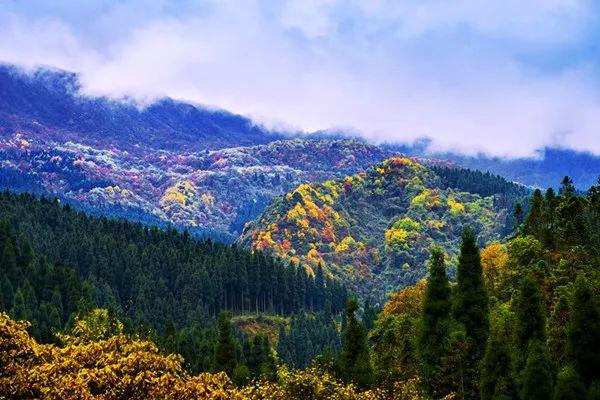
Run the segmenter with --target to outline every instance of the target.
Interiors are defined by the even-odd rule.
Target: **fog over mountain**
[[[420,138],[430,138],[431,151],[474,155],[480,152],[499,157],[529,157],[547,146],[600,153],[600,109],[598,40],[600,36],[598,2],[585,0],[517,1],[488,1],[483,5],[461,0],[446,2],[362,2],[347,0],[263,2],[201,1],[172,2],[158,1],[149,3],[141,0],[77,2],[63,0],[54,2],[8,2],[0,6],[0,60],[28,67],[47,65],[81,73],[83,93],[121,98],[125,96],[146,105],[165,95],[217,107],[248,116],[270,127],[301,129],[305,131],[343,129],[375,141],[411,142]]]

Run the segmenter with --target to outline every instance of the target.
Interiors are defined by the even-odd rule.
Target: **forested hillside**
[[[274,201],[258,220],[247,225],[240,242],[256,250],[268,251],[295,263],[300,262],[308,271],[323,264],[331,275],[356,288],[364,295],[377,298],[389,291],[417,281],[427,273],[424,264],[431,244],[436,243],[447,248],[450,264],[455,265],[459,241],[457,233],[465,226],[470,225],[480,237],[480,243],[503,239],[516,225],[513,216],[513,205],[529,192],[526,188],[489,174],[441,166],[429,167],[415,159],[395,157],[376,165],[364,172],[319,184],[304,184]]]
[[[179,356],[166,354],[144,335],[127,333],[122,324],[109,311],[97,309],[78,314],[53,345],[41,345],[27,333],[27,322],[16,322],[4,313],[0,314],[0,396],[9,399],[37,398],[60,399],[179,399],[298,400],[302,399],[325,400],[427,400],[440,399],[499,400],[598,399],[600,395],[600,348],[596,345],[600,334],[600,182],[584,195],[577,194],[571,180],[565,177],[559,193],[535,191],[528,203],[530,211],[517,227],[516,234],[504,243],[491,242],[480,248],[475,234],[468,226],[462,230],[455,281],[448,278],[447,250],[434,245],[430,251],[427,278],[390,295],[389,300],[377,315],[367,303],[361,309],[355,300],[350,300],[339,328],[344,337],[338,348],[329,347],[313,358],[311,368],[289,369],[290,363],[307,366],[288,345],[295,342],[311,343],[305,332],[323,329],[317,321],[331,321],[328,307],[319,317],[294,316],[288,331],[281,325],[277,351],[269,350],[269,338],[260,334],[242,342],[233,334],[228,314],[221,313],[211,359],[213,373],[188,374]]]
[[[285,264],[264,254],[208,241],[196,241],[187,234],[170,229],[165,231],[123,221],[92,217],[50,199],[36,199],[33,195],[0,193],[0,279],[1,291],[0,306],[15,318],[28,320],[32,323],[30,331],[34,337],[45,342],[54,341],[54,332],[70,326],[74,316],[84,314],[97,307],[104,307],[124,323],[127,331],[156,332],[166,345],[185,354],[186,360],[197,370],[205,370],[211,366],[203,359],[211,355],[215,337],[214,318],[223,309],[236,315],[265,313],[288,316],[304,312],[326,311],[335,316],[345,307],[346,289],[322,274],[311,276],[302,268]],[[167,343],[170,336],[188,344]]]

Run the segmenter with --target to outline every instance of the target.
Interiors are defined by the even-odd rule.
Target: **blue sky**
[[[600,153],[600,2],[589,0],[461,0],[427,1],[377,0],[365,1],[310,0],[286,1],[153,1],[131,0],[109,1],[48,1],[0,0],[0,61],[20,64],[27,68],[44,65],[80,72],[85,94],[135,98],[143,105],[165,95],[245,114],[268,126],[307,130],[342,129],[379,141],[410,141],[427,136],[434,150],[454,150],[466,153],[482,152],[503,156],[526,156],[545,146],[559,146]]]

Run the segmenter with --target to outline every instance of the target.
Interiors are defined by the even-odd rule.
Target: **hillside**
[[[426,274],[425,264],[431,244],[436,243],[448,251],[450,263],[455,265],[458,246],[459,234],[464,226],[471,226],[480,238],[480,244],[502,239],[513,226],[510,209],[515,200],[527,193],[526,189],[497,177],[472,171],[435,167],[435,171],[414,159],[397,157],[388,159],[364,172],[319,184],[304,184],[274,201],[257,221],[247,224],[239,241],[252,249],[271,252],[311,270],[323,263],[329,269],[329,273],[350,284],[365,295],[377,297],[392,289],[414,283]]]
[[[54,69],[38,69],[29,74],[13,66],[0,64],[0,135],[7,137],[21,131],[26,131],[62,142],[70,141],[98,148],[108,149],[112,148],[137,154],[148,154],[160,150],[188,152],[229,147],[263,144],[282,138],[282,134],[269,132],[244,117],[220,110],[211,110],[203,107],[166,98],[143,108],[126,101],[116,101],[102,97],[91,97],[80,94],[81,85],[78,74]]]
[[[329,141],[293,140],[277,141],[264,145],[188,153],[181,151],[162,151],[140,155],[118,148],[93,147],[64,137],[59,138],[29,131],[21,131],[12,136],[0,138],[0,187],[15,190],[54,194],[88,211],[162,225],[169,223],[201,233],[209,231],[232,237],[241,230],[245,222],[260,214],[273,197],[285,193],[301,183],[327,180],[359,171],[394,154],[380,148],[353,141]]]

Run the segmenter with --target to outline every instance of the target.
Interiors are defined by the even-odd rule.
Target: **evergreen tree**
[[[570,316],[570,322],[568,330],[568,340],[567,344],[569,357],[572,361],[576,370],[581,376],[585,384],[588,385],[592,382],[600,380],[600,347],[598,342],[600,337],[600,318],[596,301],[590,289],[586,278],[582,274],[576,279],[571,307]]]
[[[29,320],[31,312],[27,307],[23,293],[21,288],[17,288],[14,296],[13,303],[14,305],[10,313],[12,317],[16,320]]]
[[[431,383],[434,379],[440,367],[448,334],[451,307],[450,298],[450,290],[444,262],[444,255],[441,249],[434,246],[431,250],[431,254],[429,262],[429,273],[428,282],[423,303],[421,328],[418,340],[418,350],[421,361],[422,371],[423,375],[427,381]]]
[[[515,228],[518,228],[523,222],[524,217],[524,213],[523,208],[520,202],[516,202],[514,208]]]
[[[227,312],[223,311],[219,314],[218,323],[218,335],[216,345],[215,344],[213,371],[216,372],[224,371],[230,376],[232,376],[236,366],[236,347],[232,336],[230,316]]]
[[[373,381],[373,377],[365,328],[357,319],[355,314],[358,309],[358,303],[355,299],[351,299],[348,303],[346,314],[347,318],[346,329],[344,333],[344,342],[341,357],[342,376],[345,381],[354,383],[361,388],[368,387]]]
[[[520,290],[517,296],[515,305],[516,309],[516,325],[515,329],[516,341],[517,359],[519,367],[523,365],[525,361],[525,356],[532,340],[536,340],[542,342],[546,342],[545,317],[541,297],[537,283],[529,273],[521,281]]]
[[[544,243],[548,248],[553,249],[555,248],[555,220],[556,196],[554,191],[551,187],[546,190],[544,201],[545,203],[545,215],[546,225],[544,235]]]
[[[558,373],[554,396],[554,400],[578,400],[586,398],[586,390],[580,376],[572,365],[567,365]]]
[[[488,297],[484,285],[480,257],[475,235],[471,229],[467,227],[463,231],[462,240],[457,271],[457,283],[453,313],[455,319],[463,324],[466,330],[467,336],[473,340],[476,352],[475,356],[479,358],[484,354],[489,328],[488,311]]]
[[[499,322],[499,326],[494,327],[491,332],[487,343],[486,350],[481,366],[480,389],[481,400],[494,400],[502,398],[512,399],[516,397],[516,385],[514,377],[512,354],[507,339],[507,330],[508,321],[503,321]]]
[[[551,363],[544,345],[538,340],[532,340],[529,346],[527,359],[522,379],[521,398],[529,400],[545,400],[552,399],[553,391],[553,377]]]
[[[565,295],[560,294],[552,312],[548,325],[549,329],[547,342],[550,356],[555,366],[560,369],[565,363],[567,355],[567,343],[569,320],[569,306],[568,301]]]
[[[362,320],[364,328],[368,333],[373,328],[377,314],[377,312],[368,299],[366,299],[364,304]]]
[[[544,233],[545,223],[544,219],[545,215],[545,210],[544,199],[540,189],[536,189],[533,194],[529,213],[525,221],[524,230],[524,234],[533,236],[542,241],[544,238]]]

